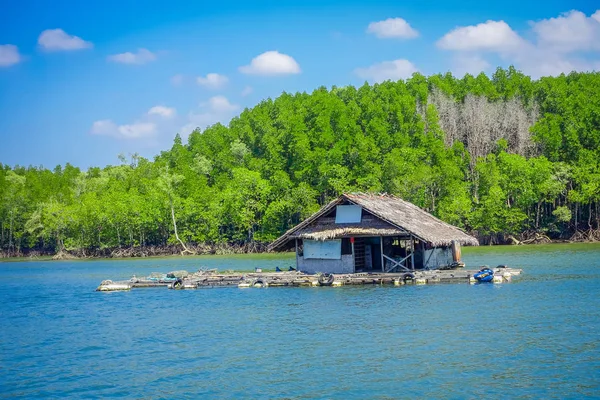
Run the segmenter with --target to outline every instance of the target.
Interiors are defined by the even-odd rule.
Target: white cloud
[[[240,107],[237,105],[230,103],[226,97],[222,96],[216,96],[209,99],[208,102],[200,104],[199,110],[188,113],[188,123],[180,129],[180,133],[183,135],[189,135],[194,129],[199,128],[203,129],[218,122],[226,123],[233,117]]]
[[[91,129],[90,133],[97,135],[112,135],[116,132],[118,132],[118,128],[116,124],[110,120],[99,120],[94,122]]]
[[[494,53],[507,63],[513,64],[525,73],[535,78],[574,71],[590,71],[599,69],[600,61],[591,54],[600,49],[600,10],[589,17],[578,11],[574,10],[557,17],[530,23],[532,35],[535,40],[526,40],[514,31],[503,21],[489,21],[476,25],[456,28],[445,35],[437,42],[438,47],[458,52],[455,58],[455,73],[459,74],[486,65],[482,57],[483,53]],[[592,52],[585,57],[580,56],[582,52]],[[467,66],[470,58],[472,64]]]
[[[482,72],[484,72],[491,66],[488,62],[480,56],[476,54],[471,54],[459,53],[454,57],[453,62],[453,71],[455,75],[461,77],[468,73],[475,76]]]
[[[555,76],[563,73],[567,74],[573,71],[596,71],[600,70],[600,60],[587,60],[583,58],[575,56],[567,56],[561,53],[551,52],[536,49],[528,54],[518,55],[515,59],[518,66],[523,72],[536,78],[543,76]]]
[[[216,89],[221,87],[225,85],[230,80],[226,76],[216,73],[210,73],[203,77],[197,77],[197,83],[202,86],[212,89]]]
[[[525,73],[536,76],[556,76],[565,73],[567,74],[574,70],[578,70],[578,66],[565,59],[557,58],[555,59],[547,59],[539,60],[539,62],[531,62],[529,61],[521,65],[521,67]]]
[[[67,34],[63,29],[49,29],[43,31],[38,38],[38,44],[44,49],[50,51],[66,51],[84,49],[93,47],[92,43],[84,40],[76,36]]]
[[[181,74],[177,74],[173,76],[172,76],[170,80],[172,85],[174,86],[178,86],[182,85],[184,78],[185,77]]]
[[[94,122],[90,132],[95,135],[109,136],[121,139],[139,139],[154,138],[157,133],[157,129],[156,124],[149,122],[136,122],[132,124],[119,125],[117,126],[112,120],[100,120]]]
[[[17,46],[9,44],[5,45],[0,45],[0,67],[7,67],[18,63],[23,59],[19,53]]]
[[[155,146],[159,144],[160,132],[173,132],[179,123],[175,108],[158,105],[152,107],[132,123],[118,124],[109,119],[98,120],[93,123],[89,134],[115,138],[121,140],[135,141],[137,145],[142,144],[146,146]]]
[[[245,97],[249,95],[253,92],[253,88],[251,86],[247,86],[242,90],[241,95],[243,97]]]
[[[291,56],[274,51],[268,51],[263,53],[252,59],[250,64],[239,68],[239,71],[245,74],[264,75],[276,75],[299,74],[301,71],[300,67],[296,61]]]
[[[225,96],[215,96],[209,99],[208,103],[202,103],[201,106],[208,107],[210,111],[219,112],[231,112],[239,109],[239,105],[231,104]]]
[[[600,10],[588,18],[585,14],[579,11],[573,10],[558,17],[543,20],[531,23],[532,29],[536,34],[540,47],[553,49],[557,51],[566,52],[572,52],[580,50],[600,50]]]
[[[366,68],[356,68],[355,73],[362,78],[374,82],[381,82],[387,80],[396,80],[409,78],[414,73],[419,71],[414,64],[407,60],[403,59],[397,59],[399,60],[386,61],[372,65]]]
[[[437,42],[437,46],[443,49],[449,50],[468,51],[509,51],[518,48],[524,44],[524,40],[503,21],[488,21],[477,25],[456,28],[445,35]]]
[[[141,65],[156,60],[156,55],[150,51],[144,48],[139,48],[136,53],[128,52],[107,56],[109,61],[121,63],[126,64],[136,64]]]
[[[122,125],[118,127],[119,133],[125,138],[131,139],[135,139],[149,137],[154,137],[157,133],[155,124],[147,122],[137,122],[133,124]]]
[[[155,106],[151,108],[150,109],[147,114],[150,115],[157,115],[164,118],[171,118],[176,115],[176,110],[173,108],[162,106]]]
[[[417,31],[411,27],[408,22],[401,18],[390,18],[385,20],[376,22],[372,22],[368,25],[367,32],[374,34],[379,38],[401,38],[408,39],[417,37],[419,35]]]

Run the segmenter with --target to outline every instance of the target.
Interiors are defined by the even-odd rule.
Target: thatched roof
[[[354,236],[412,236],[433,246],[449,246],[454,239],[464,245],[478,245],[478,240],[457,228],[442,221],[413,204],[391,195],[377,194],[351,193],[342,195],[325,206],[320,210],[304,221],[288,231],[268,247],[273,250],[285,248],[289,241],[296,238],[320,240]],[[361,223],[343,224],[335,224],[334,219],[324,217],[340,204],[354,204],[360,206],[372,216],[364,216]]]
[[[325,240],[343,237],[358,236],[408,236],[409,233],[394,226],[374,216],[364,216],[360,223],[353,223],[335,224],[335,218],[330,218],[322,217],[307,226],[298,229],[292,234],[290,238],[297,238],[317,240]]]

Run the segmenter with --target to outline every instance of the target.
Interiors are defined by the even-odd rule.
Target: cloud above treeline
[[[141,117],[133,123],[119,125],[109,119],[98,120],[93,123],[90,132],[92,135],[107,136],[125,140],[154,139],[158,136],[160,128],[164,121],[169,119],[175,116],[176,112],[174,108],[159,105],[151,108]]]
[[[596,54],[600,49],[600,9],[589,16],[580,11],[573,10],[552,18],[529,22],[529,31],[521,35],[503,20],[496,21],[490,20],[473,25],[456,27],[449,31],[436,42],[436,46],[442,50],[452,52],[451,62],[452,72],[459,77],[466,73],[477,74],[481,72],[490,72],[491,64],[487,59],[494,56],[498,57],[506,63],[514,65],[525,73],[535,78],[548,75],[556,75],[573,71],[588,71],[600,69],[600,59]],[[407,78],[419,69],[408,59],[399,59],[392,61],[386,61],[355,69],[355,74],[371,82],[379,82],[390,79],[395,80]],[[370,23],[366,32],[382,39],[396,38],[405,39],[416,38],[419,34],[404,18],[390,18],[385,20]]]
[[[232,104],[225,96],[220,95],[212,97],[206,102],[200,103],[198,109],[191,111],[187,117],[187,123],[180,129],[180,133],[184,136],[188,135],[197,128],[203,129],[218,122],[225,124],[240,110],[240,106],[236,104]]]
[[[546,75],[557,75],[561,73],[568,73],[574,70],[581,71],[596,70],[600,68],[600,60],[591,60],[583,55],[600,51],[600,9],[589,17],[580,11],[572,10],[557,17],[530,22],[530,32],[524,37],[512,29],[505,21],[494,21],[490,20],[480,24],[455,28],[438,40],[436,44],[441,49],[455,52],[454,59],[463,64],[468,60],[477,60],[466,72],[476,73],[481,66],[489,65],[485,58],[491,55],[499,56],[502,60],[515,65],[525,73],[535,78]]]
[[[92,134],[98,135],[111,136],[120,139],[145,139],[155,137],[157,133],[156,124],[149,122],[137,122],[130,124],[117,125],[111,120],[100,120],[94,122],[91,131]]]
[[[205,76],[201,76],[197,77],[197,83],[201,86],[211,89],[217,89],[222,87],[227,84],[229,80],[227,76],[216,73],[210,73]]]
[[[186,115],[178,118],[176,108],[160,105],[154,106],[134,121],[129,123],[119,124],[110,119],[101,119],[94,122],[91,127],[89,133],[98,136],[103,136],[128,141],[138,141],[147,144],[158,144],[159,136],[163,138],[165,134],[177,131],[185,137],[197,128],[203,129],[218,122],[226,124],[240,111],[241,107],[231,102],[224,95],[218,95],[210,98],[206,101],[199,104],[197,108],[191,111]]]
[[[382,39],[391,38],[409,39],[418,37],[419,33],[414,29],[410,25],[407,21],[402,18],[390,18],[385,20],[376,22],[371,22],[368,26],[367,33],[373,34],[377,37]]]
[[[176,115],[176,110],[173,108],[168,107],[164,106],[155,106],[151,108],[150,109],[147,114],[150,115],[158,115],[165,118],[171,118]]]
[[[354,73],[361,78],[373,83],[378,83],[387,80],[397,80],[409,78],[413,73],[418,72],[417,67],[411,62],[405,59],[397,59],[399,60],[387,61],[377,63],[365,68],[357,68]]]
[[[600,50],[600,9],[588,17],[582,12],[573,10],[558,17],[542,20],[536,23],[532,23],[532,29],[536,34],[538,38],[538,45],[543,48],[551,48],[557,51],[567,52],[580,51],[596,51]]]
[[[487,22],[472,26],[460,27],[454,29],[446,34],[437,42],[437,46],[442,49],[460,51],[495,51],[499,52],[512,50],[522,46],[524,42],[519,35],[510,28],[510,26],[503,21],[487,21]]]
[[[267,51],[257,56],[251,60],[250,64],[240,67],[239,71],[244,74],[259,75],[267,76],[270,75],[282,75],[297,74],[301,73],[300,67],[296,60],[290,56],[276,51]]]

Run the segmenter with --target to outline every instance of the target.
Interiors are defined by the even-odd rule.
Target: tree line
[[[536,232],[553,238],[600,239],[600,73],[574,73],[534,80],[511,67],[497,70],[490,78],[484,74],[457,78],[448,73],[426,77],[416,72],[410,79],[371,85],[319,88],[311,93],[284,93],[275,99],[266,99],[232,119],[228,126],[218,124],[190,133],[186,143],[177,135],[171,148],[149,160],[136,155],[120,156],[120,165],[88,168],[87,172],[68,164],[49,168],[0,165],[0,253],[13,256],[27,251],[93,253],[124,248],[172,245],[190,253],[202,246],[235,246],[251,251],[276,238],[342,192],[384,192],[397,195],[480,238],[483,243],[503,243],[508,236],[523,237]]]

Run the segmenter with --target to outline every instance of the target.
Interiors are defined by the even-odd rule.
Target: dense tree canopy
[[[133,155],[119,165],[83,171],[68,164],[51,170],[40,167],[0,166],[0,253],[15,254],[28,249],[91,251],[97,249],[186,243],[243,244],[249,247],[272,240],[339,194],[350,190],[393,193],[476,235],[487,242],[528,231],[543,232],[551,236],[566,238],[585,231],[596,235],[600,221],[600,73],[576,73],[533,80],[512,68],[497,70],[491,78],[483,74],[458,79],[449,74],[427,77],[417,74],[405,81],[351,87],[319,88],[312,93],[283,94],[274,100],[268,99],[243,112],[226,126],[219,124],[191,133],[185,144],[178,135],[171,149],[156,156],[152,161]]]

